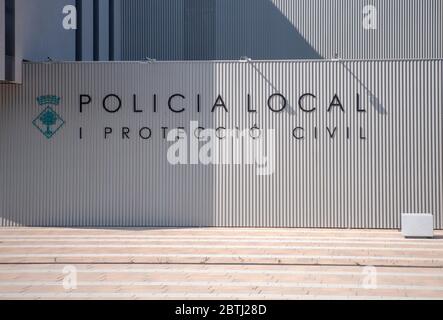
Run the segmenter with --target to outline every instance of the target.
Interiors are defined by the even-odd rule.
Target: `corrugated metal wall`
[[[184,44],[185,48],[184,53],[184,60],[209,60],[214,59],[215,55],[216,46],[215,31],[216,33],[215,6],[216,0],[186,0],[184,4]]]
[[[400,226],[400,212],[432,212],[435,216],[435,226],[442,227],[442,94],[442,61],[393,61],[385,62],[367,61],[325,62],[261,62],[245,64],[233,63],[216,64],[217,92],[224,93],[228,100],[227,104],[235,108],[233,114],[219,116],[216,122],[230,126],[239,123],[245,126],[256,123],[262,128],[274,128],[279,136],[276,148],[277,159],[275,175],[267,177],[256,176],[255,170],[229,166],[216,168],[216,194],[224,195],[216,198],[215,211],[215,225],[296,226],[303,227],[396,228]],[[264,98],[275,92],[282,92],[297,108],[297,96],[307,91],[318,94],[319,113],[309,114],[300,112],[271,115],[265,112],[256,114],[253,120],[236,107],[245,104],[242,94],[246,91],[257,94],[256,105],[261,106],[266,105]],[[329,114],[324,111],[335,92],[347,103],[346,115],[334,112]],[[305,127],[306,141],[295,141],[288,138],[295,126]],[[364,114],[355,113],[355,92],[362,93],[362,102],[369,110]],[[336,140],[331,141],[325,130],[326,126],[338,128]],[[360,125],[368,139],[363,142],[358,140]],[[318,140],[313,139],[313,125],[318,128]],[[346,127],[352,131],[351,140],[346,139]]]
[[[218,0],[216,12],[217,28],[217,59],[236,59],[245,55],[255,59],[314,59],[321,58],[332,59],[337,55],[344,59],[394,59],[443,58],[443,23],[441,18],[443,14],[443,2],[439,0]],[[365,29],[363,25],[365,15],[362,10],[369,5],[376,7],[376,29]]]
[[[184,56],[184,7],[184,0],[155,0],[151,1],[139,0],[124,1],[120,0],[121,6],[121,54],[122,60],[142,60],[147,57],[162,60],[183,60]]]
[[[401,212],[430,212],[434,214],[436,228],[443,228],[442,197],[442,84],[443,60],[394,61],[334,61],[222,62],[24,64],[24,86],[0,85],[0,225],[64,226],[233,226],[399,228]],[[189,127],[190,120],[196,120],[206,128],[222,126],[227,127],[274,129],[276,133],[275,174],[257,177],[255,166],[230,165],[218,166],[190,165],[172,166],[165,160],[169,144],[162,137],[162,127]],[[53,108],[67,123],[50,139],[46,139],[31,123],[43,109],[36,102],[36,97],[52,93],[61,97],[61,104]],[[273,113],[266,106],[266,99],[273,92],[287,96],[288,106],[283,112]],[[101,98],[111,93],[119,94],[123,102],[122,110],[114,114],[105,113]],[[317,112],[303,113],[297,106],[298,97],[307,91],[316,94]],[[185,94],[187,111],[176,115],[167,109],[167,98],[174,93]],[[218,94],[222,95],[230,112],[209,112]],[[325,110],[336,92],[343,103],[346,112]],[[83,113],[79,112],[79,94],[90,94],[93,100]],[[152,128],[152,137],[149,141],[138,138],[138,130],[145,126]],[[291,131],[298,126],[305,127],[305,140],[295,140]],[[356,93],[360,94],[365,113],[356,112]],[[122,140],[121,127],[130,127],[131,140]],[[137,104],[143,113],[132,112],[132,94],[137,94]],[[246,104],[248,92],[257,113],[248,113]],[[336,138],[330,139],[325,127],[337,127]],[[105,126],[113,128],[112,136],[104,140]],[[195,111],[198,92],[201,96],[201,113]],[[153,112],[153,94],[157,94],[158,112]],[[367,139],[358,139],[361,126]],[[79,139],[79,127],[83,127],[83,140]],[[314,127],[318,127],[318,138],[314,139]],[[348,126],[352,138],[345,138]]]
[[[123,18],[122,23],[122,54],[123,60],[141,60],[147,56],[161,60],[198,60],[202,59],[215,60],[237,60],[244,55],[254,59],[304,59],[333,58],[337,55],[343,59],[402,59],[443,58],[443,2],[439,0],[209,0],[194,0],[190,1],[176,0],[122,1]],[[372,4],[376,9],[377,28],[368,30],[364,28],[364,7]]]
[[[324,0],[296,1],[297,7],[291,9],[287,2],[293,3],[293,1],[273,0],[276,7],[283,12],[288,19],[313,48],[324,58],[333,58],[336,52],[341,58],[352,59],[404,59],[427,58],[443,58],[443,23],[441,17],[443,13],[443,2],[438,0],[338,0],[330,1]],[[363,25],[363,8],[368,5],[373,5],[377,10],[377,28],[373,30],[364,30]]]

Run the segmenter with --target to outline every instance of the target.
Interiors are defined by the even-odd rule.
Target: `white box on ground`
[[[403,213],[402,216],[402,222],[401,220],[402,228],[402,235],[405,237],[426,237],[433,238],[433,228],[434,230],[433,221],[433,214],[411,213]]]

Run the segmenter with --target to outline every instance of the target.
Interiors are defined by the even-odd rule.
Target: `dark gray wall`
[[[149,1],[141,0],[133,0],[131,1],[121,1],[121,54],[123,60],[141,60],[147,57],[154,58],[161,60],[184,60],[184,47],[185,43],[184,38],[184,0],[153,0]]]
[[[5,24],[1,23],[0,24],[0,81],[5,80]],[[5,2],[4,0],[0,0],[0,21],[4,21],[5,17]]]
[[[22,46],[21,41],[22,31],[22,23],[17,17],[17,12],[22,11],[22,5],[21,1],[7,0],[1,0],[0,5],[0,82],[5,82],[21,83],[22,63]]]
[[[123,40],[122,55],[123,60],[138,60],[147,56],[161,60],[238,59],[243,55],[256,59],[311,59],[340,57],[346,59],[390,59],[441,58],[443,54],[443,24],[441,18],[443,14],[443,2],[439,0],[209,0],[148,0],[122,1],[122,36]],[[374,5],[377,10],[377,28],[368,30],[363,27],[363,8],[368,5]]]
[[[200,0],[186,0],[184,8],[184,60],[206,60],[213,59],[215,55],[216,45],[216,40],[215,36],[216,28],[216,0],[208,0],[204,1]]]

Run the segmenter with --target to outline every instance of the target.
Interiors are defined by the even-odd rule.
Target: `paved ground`
[[[0,299],[103,299],[329,299],[411,299],[418,298],[443,299],[443,232],[437,231],[435,239],[403,239],[398,231],[379,230],[246,229],[85,229],[0,228]]]

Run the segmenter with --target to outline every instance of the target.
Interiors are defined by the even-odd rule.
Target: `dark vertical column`
[[[16,35],[15,26],[15,0],[5,0],[5,21],[2,22],[5,23],[5,79],[13,81],[15,80],[15,47],[15,33]]]
[[[75,6],[76,4],[77,18],[76,41],[76,61],[82,61],[82,49],[83,51],[82,42],[82,0],[76,0]]]
[[[5,3],[5,54],[8,56],[15,57],[15,35],[16,34],[15,29],[15,0],[6,0]]]
[[[99,51],[100,53],[100,37],[99,35],[100,33],[99,28],[100,30],[99,18],[100,14],[99,9],[99,0],[93,0],[93,57],[94,61],[96,61],[100,60]]]
[[[216,5],[215,0],[187,0],[184,4],[184,37],[185,41],[184,46],[184,54],[185,60],[211,60],[215,58],[215,11]]]
[[[111,61],[115,60],[115,53],[114,55],[115,48],[115,34],[114,36],[115,30],[115,25],[114,27],[115,21],[115,11],[114,4],[115,6],[114,0],[109,0],[109,60]]]

